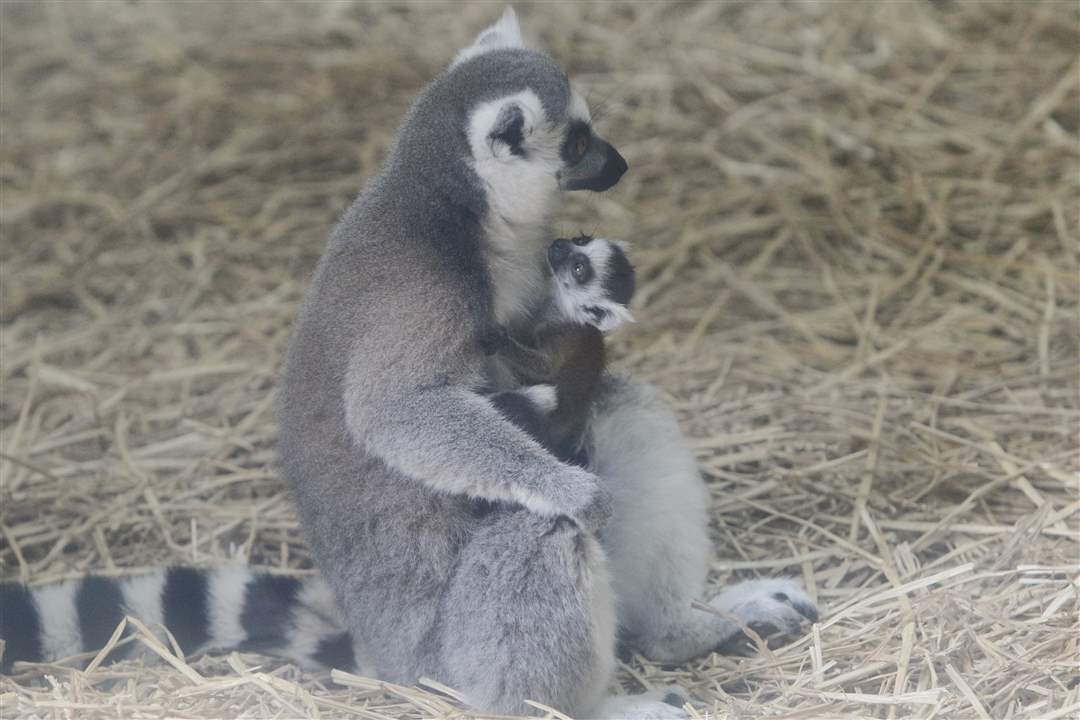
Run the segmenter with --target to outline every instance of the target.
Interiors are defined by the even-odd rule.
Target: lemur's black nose
[[[628,162],[613,148],[608,161],[611,165],[611,172],[616,178],[616,182],[628,169]]]
[[[549,263],[554,270],[566,261],[570,254],[571,250],[571,243],[569,240],[560,238],[555,240],[550,246],[547,254]]]

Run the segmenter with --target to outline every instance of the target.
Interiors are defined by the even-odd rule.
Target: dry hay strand
[[[801,575],[826,612],[811,633],[788,646],[740,658],[713,656],[677,668],[635,659],[619,668],[625,692],[678,682],[695,695],[702,718],[1074,718],[1080,708],[1077,581],[1080,576],[1078,288],[1078,9],[1074,2],[1021,3],[541,4],[519,7],[527,34],[565,63],[599,108],[600,125],[628,157],[632,171],[611,194],[572,200],[559,225],[631,240],[641,279],[636,325],[612,338],[617,366],[662,387],[681,417],[712,490],[717,561],[710,580],[782,573]],[[99,4],[3,4],[2,43],[2,468],[1,558],[5,578],[45,583],[94,571],[118,575],[165,563],[212,564],[228,558],[283,572],[310,573],[311,563],[274,465],[273,391],[284,344],[308,275],[331,224],[383,157],[394,127],[415,92],[498,10],[489,4]],[[468,713],[437,687],[399,688],[345,674],[306,674],[268,657],[136,658],[82,672],[66,664],[27,666],[1,686],[4,717],[457,717]]]

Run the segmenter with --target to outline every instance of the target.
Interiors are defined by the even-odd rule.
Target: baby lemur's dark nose
[[[548,249],[548,260],[552,268],[556,268],[566,261],[570,254],[571,250],[571,243],[569,240],[560,238],[555,240]]]

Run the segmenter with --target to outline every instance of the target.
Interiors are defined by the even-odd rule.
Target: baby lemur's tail
[[[94,576],[36,587],[0,582],[0,637],[4,642],[0,673],[10,673],[15,661],[49,662],[84,653],[94,653],[104,647],[125,615],[138,619],[169,647],[165,627],[186,657],[211,649],[251,651],[288,658],[307,668],[330,667],[354,669],[353,647],[330,589],[317,577],[301,578],[255,571],[243,567],[225,566],[205,569],[173,567],[140,575],[114,578]],[[123,658],[143,647],[137,640],[113,648],[107,660]]]

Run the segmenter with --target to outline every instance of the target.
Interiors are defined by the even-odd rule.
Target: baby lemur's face
[[[548,263],[552,273],[553,295],[559,310],[568,321],[580,324],[593,325],[605,333],[634,318],[627,307],[635,290],[635,271],[626,256],[621,242],[582,235],[572,239],[556,239],[548,249]]]

